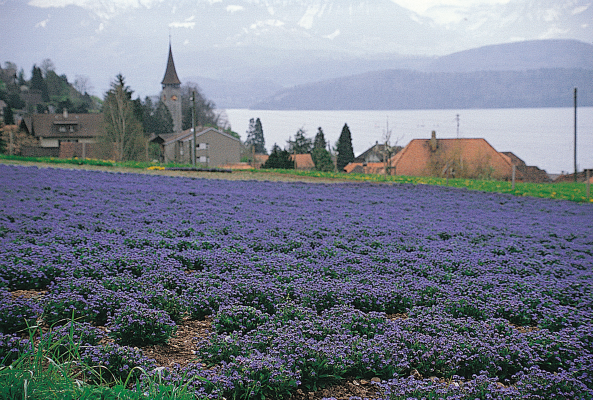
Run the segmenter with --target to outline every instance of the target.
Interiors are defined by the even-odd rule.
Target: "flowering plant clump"
[[[3,306],[0,309],[0,333],[13,333],[27,329],[28,326],[34,325],[37,319],[42,314],[42,308],[37,300],[20,297],[15,298],[8,292],[0,291],[0,302]]]
[[[192,179],[142,174],[111,174],[93,171],[54,170],[0,165],[0,286],[7,290],[44,288],[49,292],[37,301],[49,325],[85,322],[103,330],[105,323],[116,343],[141,346],[165,342],[187,318],[213,321],[213,332],[201,338],[195,349],[199,364],[159,370],[164,383],[182,386],[187,381],[198,397],[288,397],[300,389],[307,392],[350,378],[380,379],[383,398],[591,398],[593,391],[593,240],[592,205],[412,184],[320,184]],[[94,366],[113,364],[112,353],[129,352],[113,346],[106,351],[93,350]],[[34,303],[17,303],[31,319],[37,312]],[[0,302],[0,315],[11,315],[15,302]],[[81,335],[72,347],[91,355]]]
[[[82,364],[86,369],[87,378],[92,382],[101,383],[108,383],[120,380],[125,381],[129,378],[130,383],[135,382],[144,372],[152,370],[156,367],[153,360],[146,358],[143,354],[141,350],[126,346],[121,346],[113,344],[86,347],[81,356],[81,360]]]
[[[158,286],[146,289],[138,293],[138,300],[144,303],[148,306],[155,309],[161,310],[167,313],[172,320],[177,323],[181,321],[186,315],[187,306],[185,303],[185,299],[179,295],[158,285]]]
[[[124,303],[129,300],[130,293],[113,291],[104,287],[101,283],[94,279],[86,278],[64,279],[60,279],[50,287],[50,293],[46,296],[45,301],[43,317],[46,322],[51,325],[56,324],[63,324],[73,319],[82,322],[88,322],[100,326],[105,324],[109,316],[113,314]]]
[[[31,353],[33,350],[30,340],[22,339],[14,334],[8,334],[0,333],[0,366],[9,366],[13,361],[17,359],[24,354]]]
[[[109,334],[121,345],[142,346],[166,343],[176,331],[177,327],[166,312],[148,307],[141,303],[130,303],[125,305],[112,316],[108,321],[107,326],[109,330]]]
[[[268,321],[269,315],[261,311],[249,306],[234,305],[234,306],[225,307],[221,308],[217,314],[213,317],[212,324],[215,331],[219,333],[231,333],[237,331],[243,333],[256,329],[261,325]]]

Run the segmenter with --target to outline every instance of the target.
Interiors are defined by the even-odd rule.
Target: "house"
[[[397,175],[418,176],[454,177],[463,178],[490,178],[502,180],[511,179],[512,175],[512,163],[509,157],[496,151],[486,140],[481,138],[461,139],[437,139],[435,130],[430,139],[414,139],[400,152],[391,158],[391,162]]]
[[[390,155],[393,156],[403,149],[401,146],[394,146],[387,150],[385,144],[380,144],[377,142],[373,146],[355,158],[353,162],[349,163],[344,169],[344,172],[349,173],[372,174],[384,174],[387,164],[385,161],[386,157]]]
[[[386,149],[385,144],[379,144],[378,141],[373,146],[362,153],[354,159],[353,163],[359,163],[363,164],[374,163],[383,163],[387,154],[386,150],[390,150],[391,156],[395,155],[398,152],[403,148],[400,146],[392,146],[391,149]]]
[[[588,170],[589,183],[593,184],[593,169],[584,169],[583,171],[577,172],[576,177],[577,182],[583,183],[587,183],[587,172]],[[563,173],[556,177],[553,181],[554,183],[567,182],[574,182],[575,177],[574,173]]]
[[[24,117],[20,126],[25,132],[38,140],[38,148],[33,148],[23,149],[25,155],[48,156],[61,157],[60,150],[63,144],[70,143],[76,143],[80,145],[76,146],[68,146],[71,148],[80,147],[80,154],[71,153],[62,157],[68,158],[75,156],[82,156],[91,157],[92,152],[97,150],[95,145],[99,136],[103,134],[104,130],[103,119],[103,114],[69,114],[66,109],[60,114],[35,114]],[[35,154],[29,154],[26,152],[32,152]]]
[[[214,128],[209,127],[196,132],[196,162],[205,167],[218,167],[223,165],[240,163],[241,145],[240,140],[226,133]],[[161,162],[166,163],[177,163],[192,164],[191,148],[193,143],[194,134],[191,128],[180,133],[164,134],[154,136],[149,141],[159,144],[161,148]]]
[[[505,155],[510,158],[512,163],[516,168],[516,175],[520,176],[521,180],[526,182],[543,183],[548,183],[553,181],[546,172],[535,166],[529,166],[521,159],[511,152],[501,152]]]
[[[303,170],[307,171],[315,169],[315,165],[312,159],[311,154],[290,154],[290,160],[294,162],[294,169],[299,170]]]
[[[363,162],[352,162],[344,167],[344,172],[348,173],[367,174],[385,174],[385,163],[381,162],[361,163]]]

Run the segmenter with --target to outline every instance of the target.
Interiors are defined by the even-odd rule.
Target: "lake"
[[[359,155],[377,142],[383,142],[387,125],[391,131],[391,144],[406,145],[411,139],[428,139],[434,129],[438,138],[484,138],[498,151],[511,151],[530,165],[535,165],[549,173],[574,172],[574,108],[495,109],[429,110],[347,111],[294,111],[227,109],[226,113],[233,130],[240,134],[242,140],[246,140],[246,132],[251,118],[261,118],[267,150],[271,150],[275,142],[284,149],[288,140],[301,128],[305,129],[308,137],[314,138],[319,126],[323,129],[326,138],[333,146],[339,138],[343,125],[347,123],[351,131],[355,155]],[[593,107],[580,107],[577,111],[577,162],[579,170],[593,167]]]

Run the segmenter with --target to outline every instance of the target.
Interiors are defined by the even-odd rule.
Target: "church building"
[[[170,111],[173,121],[173,132],[178,133],[182,131],[182,116],[181,93],[181,84],[176,71],[173,59],[171,44],[169,46],[169,53],[167,65],[164,77],[161,83],[162,85],[161,99]]]
[[[192,128],[182,131],[182,123],[181,84],[174,65],[171,44],[169,44],[169,53],[165,75],[161,83],[162,85],[161,99],[169,110],[173,120],[173,133],[154,135],[150,140],[161,147],[161,162],[166,163],[192,164],[198,166],[211,168],[238,163],[240,161],[241,141],[227,133],[215,128],[209,127],[197,126],[195,136]]]

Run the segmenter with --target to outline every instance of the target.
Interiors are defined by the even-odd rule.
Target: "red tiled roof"
[[[307,170],[314,169],[315,165],[310,154],[294,154],[290,156],[290,160],[294,161],[295,167],[295,169],[303,170]]]
[[[477,177],[483,174],[487,174],[496,179],[505,179],[510,177],[512,172],[512,165],[511,158],[496,151],[485,139],[479,138],[472,139],[437,139],[433,141],[429,139],[414,139],[400,152],[395,155],[391,160],[397,175],[422,176],[443,175],[447,169],[453,166],[457,169],[457,176],[464,175],[468,177]],[[437,146],[433,151],[433,145]]]

